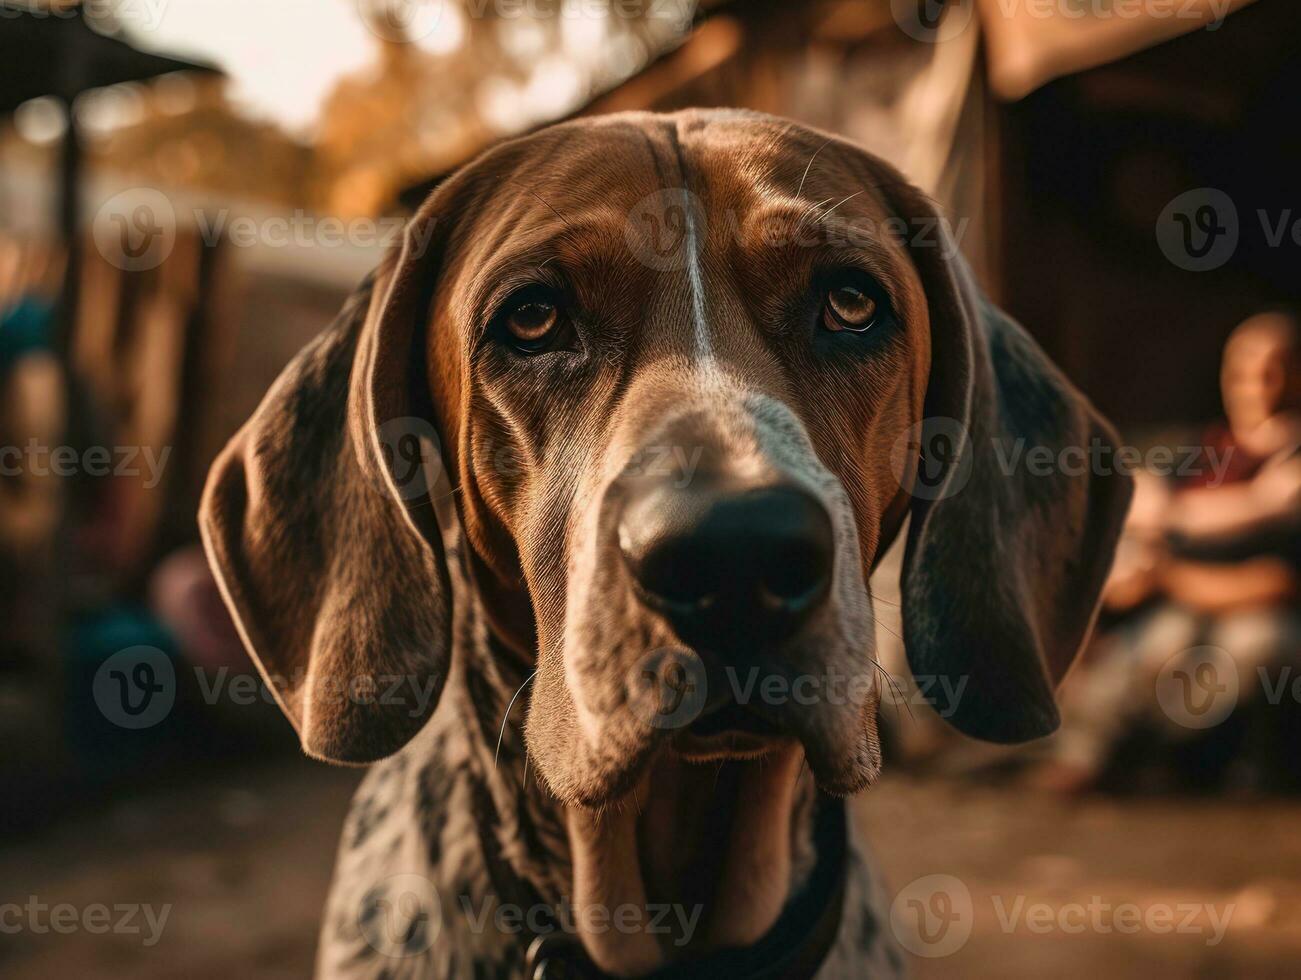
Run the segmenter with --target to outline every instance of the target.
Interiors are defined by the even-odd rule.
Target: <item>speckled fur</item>
[[[554,903],[568,895],[571,878],[568,847],[558,803],[528,770],[517,702],[503,731],[499,724],[511,697],[528,674],[510,670],[492,648],[464,576],[453,575],[453,591],[464,590],[455,605],[453,668],[441,704],[426,728],[400,753],[372,766],[358,789],[344,827],[320,939],[316,973],[323,978],[446,978],[452,980],[522,977],[528,938],[490,928],[477,930],[463,903],[477,912],[497,901],[486,852],[490,849],[545,902]],[[818,976],[824,980],[889,980],[907,975],[902,954],[889,929],[889,898],[880,875],[852,828],[844,913],[836,942]],[[390,927],[401,934],[401,909],[386,889],[396,877],[414,874],[430,881],[438,892],[437,908],[418,906],[438,921],[436,942],[421,932],[408,950],[397,943],[372,944],[368,925],[378,916],[396,916]],[[810,835],[810,794],[805,793],[796,827],[796,886],[810,870],[814,857]],[[458,566],[462,551],[453,547],[448,556]],[[397,890],[405,890],[406,878],[396,878]]]

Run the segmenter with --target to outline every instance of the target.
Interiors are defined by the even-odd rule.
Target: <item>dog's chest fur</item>
[[[566,901],[572,876],[562,810],[528,771],[517,702],[504,729],[501,720],[529,673],[510,673],[510,658],[493,649],[465,574],[455,574],[455,655],[441,705],[425,729],[402,752],[371,767],[359,788],[346,819],[320,938],[317,969],[321,977],[456,978],[522,977],[531,931],[519,917],[497,919],[504,905],[528,911],[539,903],[551,909]],[[837,940],[818,976],[829,979],[903,976],[902,956],[888,934],[888,903],[879,878],[851,834],[844,912]],[[461,569],[459,547],[449,553],[451,567]]]

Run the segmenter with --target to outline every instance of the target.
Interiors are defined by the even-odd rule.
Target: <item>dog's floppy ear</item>
[[[358,289],[332,325],[288,364],[255,413],[219,456],[210,472],[199,515],[205,547],[224,596],[249,651],[310,755],[330,761],[365,764],[397,751],[418,731],[437,703],[449,666],[451,606],[444,549],[431,499],[440,460],[424,374],[423,323],[431,290],[432,215],[421,213],[408,229],[402,248]]]
[[[1057,369],[1022,328],[985,300],[932,202],[894,174],[884,194],[911,229],[938,228],[935,235],[915,235],[910,251],[926,292],[932,343],[932,362],[921,429],[914,441],[920,453],[902,581],[904,639],[910,666],[921,687],[954,726],[968,735],[1000,743],[1020,742],[1052,733],[1060,722],[1053,692],[1091,631],[1132,489],[1130,477],[1115,470],[1116,435],[1109,425]]]

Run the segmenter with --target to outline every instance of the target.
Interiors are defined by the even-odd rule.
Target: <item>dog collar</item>
[[[684,964],[670,964],[649,974],[642,980],[703,980],[722,976],[748,980],[808,980],[816,974],[834,943],[841,922],[848,869],[846,807],[842,800],[819,796],[814,825],[816,864],[803,886],[787,904],[776,922],[755,944],[739,949],[727,949]],[[565,933],[555,932],[535,937],[527,952],[525,974],[526,980],[605,980],[609,976],[592,963],[578,939]]]

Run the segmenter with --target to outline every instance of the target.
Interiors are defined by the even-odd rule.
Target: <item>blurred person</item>
[[[1158,676],[1202,655],[1200,647],[1222,650],[1238,673],[1236,712],[1246,711],[1263,696],[1263,676],[1288,677],[1287,668],[1297,669],[1301,635],[1298,601],[1301,570],[1301,326],[1295,313],[1273,311],[1249,318],[1234,331],[1225,347],[1220,379],[1225,419],[1210,428],[1203,442],[1203,460],[1219,460],[1221,465],[1195,467],[1197,476],[1171,483],[1149,472],[1138,474],[1135,497],[1104,597],[1104,609],[1115,625],[1102,631],[1062,689],[1063,727],[1051,743],[1051,758],[1037,773],[1038,782],[1050,788],[1072,792],[1096,785],[1136,733],[1159,742],[1179,742],[1196,734],[1164,717],[1154,694]],[[1230,726],[1210,739],[1241,736],[1241,726]],[[1231,763],[1224,744],[1211,754],[1221,763]]]
[[[60,261],[55,252],[36,243],[6,239],[0,242],[0,552],[16,563],[29,557],[49,542],[60,512],[59,486],[44,469],[24,464],[24,447],[33,441],[40,446],[57,446],[66,423],[63,373],[53,349],[54,300]]]
[[[28,446],[58,446],[66,423],[66,389],[64,373],[52,349],[55,302],[63,264],[59,250],[35,242],[0,236],[0,799],[15,799],[19,786],[26,797],[49,782],[56,769],[59,718],[56,696],[59,669],[54,641],[56,609],[51,601],[55,536],[65,507],[60,481],[46,467],[32,465]]]

